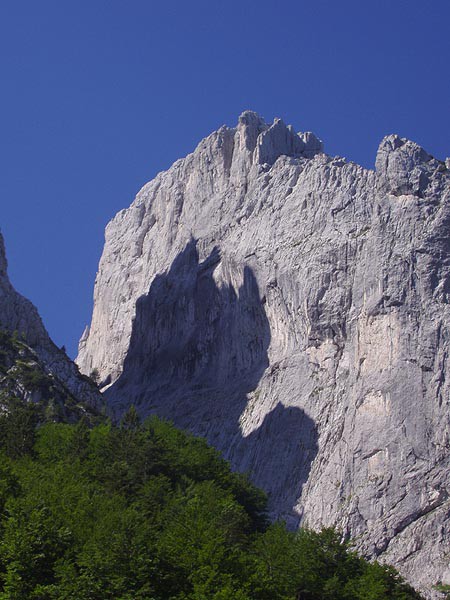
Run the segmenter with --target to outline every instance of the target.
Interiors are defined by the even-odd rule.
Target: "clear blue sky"
[[[35,302],[53,339],[74,355],[78,338],[90,318],[94,280],[106,223],[118,210],[129,205],[140,187],[157,173],[193,149],[200,139],[224,123],[233,126],[243,109],[254,109],[269,120],[278,115],[300,130],[312,130],[324,140],[327,151],[372,167],[378,143],[384,135],[393,132],[415,140],[440,159],[450,154],[450,52],[449,44],[450,2],[446,0],[326,0],[219,0],[159,1],[145,0],[3,0],[0,5],[0,163],[0,225],[6,240],[11,279],[18,290]]]

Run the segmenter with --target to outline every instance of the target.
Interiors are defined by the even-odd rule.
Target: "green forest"
[[[83,419],[76,424],[56,423],[40,424],[39,405],[10,400],[0,419],[0,599],[23,600],[106,600],[349,600],[420,599],[419,595],[401,580],[394,568],[368,562],[356,555],[336,531],[328,528],[319,533],[304,529],[289,532],[283,523],[269,523],[266,514],[266,499],[264,493],[252,485],[246,476],[232,472],[227,462],[203,440],[182,432],[169,423],[153,418],[140,423],[135,410],[131,408],[119,426],[104,422],[94,426]]]

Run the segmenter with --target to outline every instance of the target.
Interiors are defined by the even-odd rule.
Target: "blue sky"
[[[332,1],[316,0],[240,1],[64,0],[3,0],[0,5],[0,208],[0,225],[6,240],[11,278],[17,289],[36,304],[53,339],[73,356],[84,325],[90,320],[93,286],[106,223],[117,211],[129,205],[140,187],[157,173],[192,150],[200,139],[224,123],[233,126],[243,109],[254,109],[270,121],[277,115],[300,130],[312,130],[325,141],[325,149],[372,168],[379,140],[390,132],[415,140],[440,159],[450,154],[450,113],[449,40],[450,4],[449,0]]]

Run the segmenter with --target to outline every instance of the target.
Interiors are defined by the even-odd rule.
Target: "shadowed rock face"
[[[94,409],[100,409],[102,405],[101,397],[96,387],[90,382],[83,378],[74,362],[69,359],[64,350],[59,349],[51,340],[34,305],[14,290],[10,282],[7,273],[7,262],[3,238],[0,233],[0,329],[11,333],[16,332],[20,338],[27,342],[30,351],[35,351],[33,357],[37,362],[42,370],[50,377],[56,378],[56,384],[65,387],[67,392],[80,402],[88,405]],[[0,389],[5,389],[4,383],[0,381]],[[15,395],[22,398],[22,395],[16,390]]]
[[[119,403],[122,395],[121,390],[132,382],[136,387],[137,394],[134,399],[144,412],[149,408],[149,393],[166,397],[167,393],[191,396],[196,388],[213,389],[232,386],[240,391],[245,406],[247,393],[255,388],[268,365],[267,349],[270,342],[269,326],[261,301],[256,281],[249,266],[243,269],[238,287],[231,285],[218,286],[214,280],[214,271],[221,261],[219,248],[215,248],[205,260],[199,263],[196,241],[192,240],[174,261],[168,273],[156,276],[151,285],[149,292],[138,300],[129,348],[125,361],[122,375],[109,391],[109,397],[117,396]],[[241,414],[243,406],[240,406],[237,415]]]
[[[450,547],[449,405],[450,189],[448,168],[414,143],[395,136],[384,138],[378,151],[375,172],[323,154],[321,142],[312,134],[297,134],[278,119],[270,126],[254,113],[245,112],[234,129],[224,127],[201,142],[195,151],[143,187],[130,208],[119,213],[106,229],[106,242],[97,277],[93,320],[80,343],[79,363],[86,374],[96,367],[108,383],[105,394],[112,411],[119,413],[133,401],[143,414],[155,411],[200,434],[222,449],[237,469],[250,470],[254,480],[270,492],[272,512],[314,527],[333,524],[355,538],[361,552],[394,563],[411,582],[433,595],[430,585],[450,577],[448,558]]]
[[[301,408],[278,405],[265,415],[261,425],[244,437],[240,421],[248,402],[248,393],[254,391],[269,364],[267,352],[270,342],[269,324],[251,267],[246,266],[241,270],[235,265],[224,265],[218,248],[214,248],[206,259],[200,263],[195,240],[191,240],[173,263],[168,273],[155,277],[148,293],[138,300],[129,348],[121,376],[105,393],[117,414],[123,413],[132,402],[143,415],[153,412],[172,420],[179,426],[204,436],[241,470],[251,472],[255,481],[270,493],[270,510],[294,525],[298,524],[299,517],[292,509],[308,476],[310,465],[317,451],[317,435],[313,422]],[[213,272],[219,265],[233,273],[234,284],[216,285]]]

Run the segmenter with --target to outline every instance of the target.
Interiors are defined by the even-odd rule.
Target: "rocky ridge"
[[[95,407],[80,400],[69,391],[64,380],[60,378],[42,362],[37,354],[24,340],[19,338],[16,333],[12,334],[0,330],[0,416],[13,412],[16,407],[22,407],[26,405],[33,405],[33,413],[38,423],[49,422],[56,422],[73,423],[83,420],[85,424],[94,424],[100,421],[99,402]],[[86,377],[85,381],[93,387]]]
[[[433,583],[450,581],[448,554],[450,550],[450,411],[448,352],[450,335],[450,180],[448,166],[412,142],[391,134],[379,144],[375,172],[324,153],[321,142],[311,133],[297,133],[277,118],[271,126],[249,110],[240,117],[236,128],[222,127],[201,142],[194,152],[144,186],[129,209],[123,210],[109,223],[95,287],[93,321],[82,337],[77,361],[84,373],[99,369],[110,410],[118,415],[133,402],[142,414],[155,412],[205,437],[228,457],[236,469],[250,471],[255,482],[269,492],[272,512],[295,526],[301,522],[316,528],[333,524],[355,539],[360,552],[393,563],[409,580],[431,598]]]
[[[53,405],[51,411],[54,419],[73,420],[85,415],[90,419],[93,412],[100,410],[103,404],[101,396],[96,386],[85,376],[80,373],[76,364],[66,355],[65,350],[57,347],[50,338],[34,305],[15,290],[11,284],[7,272],[7,262],[3,238],[0,233],[0,392],[27,402],[42,402]]]

